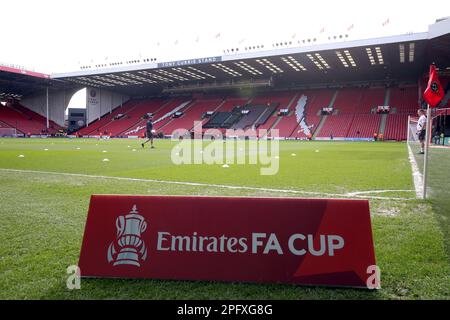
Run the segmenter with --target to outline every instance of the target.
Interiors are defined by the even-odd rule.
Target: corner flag
[[[430,65],[430,71],[428,84],[426,89],[423,95],[424,100],[433,108],[437,106],[444,96],[444,91],[441,84],[440,83],[437,74],[436,69],[434,65]]]

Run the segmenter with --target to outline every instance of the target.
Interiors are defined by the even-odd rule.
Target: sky
[[[434,10],[424,10],[424,2],[396,0],[358,1],[303,1],[279,0],[273,1],[261,0],[257,1],[229,0],[225,1],[205,0],[159,0],[145,1],[137,0],[117,1],[85,0],[69,1],[41,0],[37,1],[17,0],[2,0],[0,6],[1,16],[0,39],[2,39],[0,51],[0,63],[14,64],[40,72],[54,73],[80,70],[81,65],[149,57],[165,61],[220,55],[224,54],[223,50],[239,47],[242,53],[246,46],[263,45],[265,49],[271,49],[274,42],[290,42],[294,44],[299,40],[317,37],[317,43],[327,42],[329,36],[349,34],[348,40],[427,31],[429,25],[439,18],[450,15],[450,1],[432,0]]]
[[[244,53],[247,46],[264,45],[264,50],[273,49],[273,43],[292,42],[292,46],[298,46],[298,40],[317,38],[317,44],[333,41],[333,37],[348,34],[347,40],[362,39],[427,31],[429,26],[439,18],[450,16],[450,0],[432,0],[433,10],[426,9],[426,2],[414,0],[375,0],[369,1],[343,0],[339,1],[325,0],[318,1],[282,0],[271,1],[233,0],[220,1],[210,0],[128,0],[124,1],[112,0],[105,1],[101,0],[2,0],[0,4],[0,40],[0,64],[17,65],[26,69],[49,74],[76,71],[83,65],[105,63],[143,58],[157,58],[158,62],[223,55],[225,49],[238,48]],[[70,105],[80,107],[85,99],[85,93],[79,93]]]

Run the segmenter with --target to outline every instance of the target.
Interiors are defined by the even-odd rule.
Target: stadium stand
[[[261,115],[257,120],[255,123],[255,127],[257,128],[261,126],[262,125],[266,124],[266,123],[269,119],[272,116],[279,105],[278,103],[270,103],[265,109]]]
[[[391,113],[404,114],[415,114],[417,111],[419,102],[418,90],[418,86],[409,86],[407,87],[398,87],[390,89],[390,99],[389,104],[392,109]]]
[[[89,126],[83,128],[78,131],[79,136],[84,136],[92,134],[93,135],[97,134],[102,131],[100,129],[108,124],[114,120],[114,118],[120,115],[126,115],[130,111],[137,105],[138,101],[136,100],[131,100],[111,111],[113,112],[105,115],[99,119],[89,124]]]
[[[362,93],[360,102],[355,111],[356,114],[376,113],[377,106],[383,106],[385,101],[386,88],[373,87],[375,88],[368,88],[364,89],[361,93]]]
[[[180,128],[184,128],[190,131],[193,127],[194,121],[201,121],[203,114],[209,111],[215,111],[222,104],[223,100],[216,97],[216,98],[213,97],[212,99],[202,98],[194,102],[189,106],[183,110],[183,115],[179,118],[173,119],[165,126],[161,130],[165,135],[169,135],[175,130]]]
[[[344,115],[333,116],[335,115],[328,116],[327,120],[317,136],[317,137],[326,138],[332,137],[335,138],[337,137],[342,138],[348,137],[348,133],[352,122],[354,118],[354,114],[342,114]]]
[[[317,138],[372,138],[374,133],[378,133],[384,116],[376,113],[377,106],[387,103],[392,107],[391,114],[387,115],[384,135],[386,140],[406,140],[406,122],[409,114],[415,114],[417,107],[417,85],[400,88],[391,88],[388,96],[385,87],[344,88],[338,89],[314,89],[265,93],[260,93],[252,97],[211,94],[199,94],[185,97],[132,100],[79,131],[80,135],[110,134],[112,136],[143,136],[145,129],[145,120],[142,115],[152,113],[156,122],[154,127],[157,132],[167,136],[177,129],[193,130],[194,121],[201,121],[203,129],[216,128],[224,132],[226,128],[237,129],[278,129],[280,138],[304,139],[310,136],[304,132],[306,126]],[[334,107],[333,114],[325,116],[321,115],[322,108],[330,106]],[[282,109],[287,109],[288,113],[284,116],[277,114]],[[297,106],[302,113],[300,120],[296,112]],[[204,117],[207,112],[213,113],[211,117]],[[385,101],[387,95],[391,101]],[[175,117],[175,110],[180,114]],[[302,125],[298,124],[301,119]]]
[[[355,114],[354,118],[348,132],[347,137],[352,138],[372,138],[375,133],[379,133],[380,124],[382,115],[372,114]]]
[[[345,88],[338,91],[336,98],[334,102],[333,107],[339,115],[346,114],[355,114],[359,108],[362,98],[362,89]]]
[[[238,122],[234,123],[231,127],[233,129],[244,129],[252,128],[260,117],[266,110],[268,106],[261,106],[257,105],[259,106],[250,106],[240,109],[244,109],[249,112],[248,113],[243,115]]]
[[[249,98],[235,97],[228,97],[220,108],[217,109],[218,112],[227,111],[231,111],[234,107],[238,106],[242,106],[247,104],[249,100]]]
[[[311,133],[312,134],[314,133],[321,120],[320,113],[323,107],[327,107],[330,103],[334,94],[335,90],[323,89],[304,91],[303,94],[308,97],[308,101],[305,108],[305,122],[308,127],[310,127]],[[296,127],[290,137],[299,138],[306,138],[305,134],[300,127]]]
[[[150,102],[142,102],[142,109],[140,109],[135,113],[135,117],[136,121],[132,125],[122,129],[119,133],[120,136],[127,136],[132,135],[143,136],[145,133],[145,124],[146,120],[142,117],[147,113],[152,113],[154,118],[155,123],[154,128],[157,131],[167,123],[170,121],[170,116],[161,121],[155,122],[170,112],[184,103],[188,103],[189,99],[185,98],[175,98],[166,100],[162,99],[158,99]]]
[[[297,92],[288,92],[278,99],[277,100],[273,99],[273,100],[279,102],[278,109],[288,109],[290,113],[286,116],[279,117],[279,121],[270,129],[277,129],[280,137],[289,137],[294,129],[298,125],[295,114],[294,109],[297,102],[299,96]]]
[[[0,105],[0,121],[5,125],[12,128],[16,128],[18,132],[25,134],[37,135],[46,133],[53,134],[58,130],[62,128],[53,121],[49,121],[49,128],[47,131],[46,119],[42,116],[35,112],[30,110],[18,103],[13,104],[7,104],[6,106]]]
[[[390,97],[389,104],[391,107],[391,113],[387,116],[386,125],[384,136],[386,140],[397,140],[399,141],[408,139],[407,138],[406,126],[407,128],[408,115],[416,115],[419,105],[418,86],[398,87],[390,88]]]
[[[146,113],[154,113],[160,109],[164,104],[169,103],[162,99],[152,99],[138,102],[136,106],[126,114],[126,117],[116,120],[112,121],[109,125],[104,128],[114,136],[120,136],[124,131],[129,130],[136,127],[137,123],[143,121],[142,118]]]
[[[352,138],[372,138],[375,133],[379,133],[382,116],[376,113],[377,107],[383,105],[384,105],[385,95],[385,88],[368,88],[361,91],[361,99],[355,111],[355,114],[348,132],[347,137]]]
[[[386,128],[384,134],[385,140],[399,140],[399,141],[407,139],[407,124],[408,114],[391,114],[387,117]]]
[[[354,114],[356,113],[361,102],[362,94],[362,89],[345,88],[338,90],[337,95],[332,107],[334,108],[335,112],[326,118],[323,126],[317,136],[322,138],[329,137],[347,137],[349,130],[354,118]]]
[[[222,111],[220,112],[216,112],[211,118],[204,126],[204,128],[229,128],[236,121],[237,121],[240,116],[240,112],[226,111]]]

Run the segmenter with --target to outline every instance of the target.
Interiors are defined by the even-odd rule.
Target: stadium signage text
[[[368,267],[375,265],[369,208],[367,200],[344,200],[322,199],[196,197],[92,195],[79,262],[82,277],[144,278],[161,279],[266,282],[362,287],[366,287]]]
[[[157,67],[159,68],[170,67],[176,67],[190,65],[200,64],[209,63],[213,63],[222,61],[222,59],[219,55],[214,57],[199,58],[193,59],[181,60],[169,62],[164,62],[158,63]]]
[[[218,237],[212,236],[199,236],[195,231],[192,236],[181,236],[172,235],[168,232],[158,232],[157,249],[159,251],[199,252],[230,253],[245,253],[249,252],[252,254],[268,254],[273,251],[282,256],[285,251],[282,247],[275,233],[268,234],[264,233],[252,233],[251,238],[241,237],[241,238],[222,236]],[[315,256],[321,256],[326,254],[334,257],[335,251],[344,247],[344,240],[341,236],[335,235],[319,235],[320,240],[319,249],[315,250],[314,245],[317,241],[313,234],[303,235],[305,234],[294,234],[289,237],[287,248],[290,253],[296,255],[303,255],[309,253]],[[297,246],[296,241],[302,243]],[[249,249],[249,242],[251,245]]]

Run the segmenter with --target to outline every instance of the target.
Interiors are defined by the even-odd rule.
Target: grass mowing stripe
[[[391,192],[409,192],[413,190],[378,190],[354,192],[343,194],[337,194],[305,191],[299,190],[281,189],[261,188],[257,187],[239,186],[212,184],[200,183],[192,182],[170,181],[150,179],[131,178],[123,177],[105,176],[91,175],[72,173],[65,173],[46,171],[25,170],[0,168],[1,171],[14,172],[44,174],[52,174],[56,175],[80,177],[99,179],[109,179],[127,181],[147,182],[193,186],[210,187],[243,190],[249,190],[269,192],[280,193],[292,193],[317,196],[332,197],[357,198],[387,200],[414,200],[414,198],[387,197],[373,196],[362,196],[359,194]]]
[[[377,263],[381,270],[382,289],[377,291],[312,287],[272,284],[257,284],[186,281],[82,279],[81,290],[70,290],[66,288],[66,267],[77,263],[89,201],[91,193],[106,194],[206,194],[217,196],[258,196],[270,194],[247,190],[204,188],[196,186],[176,185],[122,181],[118,183],[105,183],[106,180],[56,175],[28,174],[0,171],[0,222],[0,299],[245,299],[440,299],[449,299],[448,280],[450,269],[443,245],[444,239],[430,204],[421,200],[407,201],[370,200]]]
[[[450,265],[447,253],[448,247],[448,186],[440,183],[448,181],[448,157],[435,157],[430,177],[436,177],[434,192],[442,190],[443,202],[437,203],[409,198],[415,195],[413,184],[407,146],[403,143],[313,142],[286,141],[280,143],[280,171],[276,176],[264,177],[259,175],[259,167],[250,165],[235,166],[225,169],[220,166],[174,166],[170,159],[170,153],[175,144],[169,141],[156,141],[156,150],[139,149],[139,141],[120,139],[105,141],[77,139],[0,139],[0,167],[15,170],[32,170],[48,174],[0,170],[0,299],[251,299],[255,300],[270,299],[449,299],[449,285]],[[344,195],[357,192],[356,196],[369,199],[377,263],[381,270],[381,290],[373,291],[294,286],[273,284],[263,285],[233,283],[138,280],[84,279],[79,290],[66,290],[66,267],[78,263],[80,248],[90,195],[95,194],[198,195],[204,196],[291,197],[304,197],[308,194],[269,191],[278,189],[285,191],[290,189],[312,193]],[[407,198],[406,200],[389,200],[386,196]],[[101,162],[105,155],[106,149],[109,162]],[[208,187],[203,184],[228,186],[224,187]],[[172,180],[183,184],[158,182]],[[53,172],[67,173],[75,175],[60,175]],[[369,198],[379,194],[381,199]],[[249,185],[253,189],[242,189]]]

